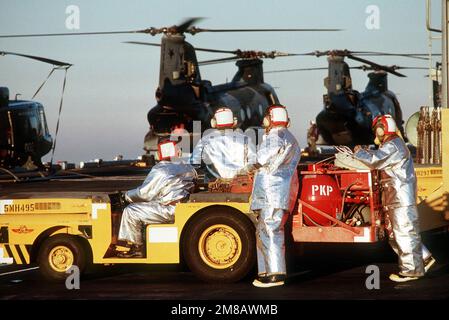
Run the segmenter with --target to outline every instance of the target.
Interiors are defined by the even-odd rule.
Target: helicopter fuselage
[[[394,93],[388,90],[387,81],[387,74],[384,72],[373,72],[368,75],[369,81],[365,91],[361,93],[352,89],[352,85],[348,66],[341,57],[328,57],[329,65],[329,75],[325,82],[328,92],[324,99],[324,109],[316,116],[316,121],[319,132],[324,141],[324,144],[353,146],[356,145],[368,145],[373,143],[374,138],[371,127],[373,119],[380,114],[391,114],[395,119],[398,127],[404,136],[402,113],[399,103]]]
[[[51,150],[53,140],[48,130],[47,124],[42,104],[32,101],[14,100],[10,100],[7,105],[0,107],[0,167],[11,167],[20,166],[27,162],[29,158],[36,164],[41,164],[41,158]]]
[[[144,148],[149,154],[157,150],[157,141],[162,137],[168,137],[175,129],[183,129],[191,133],[195,131],[200,134],[210,127],[210,120],[217,108],[225,106],[230,107],[239,123],[238,127],[243,130],[252,127],[257,127],[261,125],[264,114],[269,105],[280,102],[273,88],[264,82],[262,65],[263,61],[257,58],[237,60],[236,64],[238,69],[231,82],[214,86],[210,81],[201,79],[194,48],[184,40],[183,36],[173,36],[167,37],[163,36],[161,46],[161,65],[159,85],[156,91],[156,99],[158,103],[149,111],[147,116],[150,127],[149,131],[145,137]]]

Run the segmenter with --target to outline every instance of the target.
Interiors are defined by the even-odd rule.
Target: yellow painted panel
[[[179,242],[174,243],[148,243],[147,250],[148,263],[179,263],[180,259],[179,250]]]
[[[55,220],[54,215],[45,219],[39,220],[39,216],[29,216],[25,218],[22,216],[14,217],[11,222],[7,224],[9,233],[9,244],[32,244],[41,233],[53,227],[62,226],[65,228],[59,229],[54,233],[67,233],[76,235],[81,233],[77,230],[79,225],[85,225],[89,224],[89,220],[70,219],[71,215],[67,215],[62,220],[60,216]],[[75,217],[78,215],[72,215]],[[4,225],[2,222],[0,225]]]
[[[417,203],[419,203],[437,190],[441,188],[442,184],[442,174],[443,170],[441,166],[430,165],[428,166],[415,166],[415,171],[417,178]]]
[[[49,228],[45,225],[37,226],[34,224],[24,221],[20,221],[13,224],[8,225],[9,241],[10,244],[32,244],[41,232]]]
[[[109,247],[111,243],[112,237],[112,221],[110,205],[111,204],[107,203],[102,206],[98,205],[96,209],[96,213],[92,219],[92,239],[89,239],[89,242],[92,248],[93,256],[94,263],[116,263],[109,261],[112,259],[107,259],[103,258]],[[123,263],[123,261],[128,259],[116,259],[119,263]]]

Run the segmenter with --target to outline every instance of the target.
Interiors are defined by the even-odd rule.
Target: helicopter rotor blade
[[[210,64],[226,62],[243,59],[247,60],[256,59],[264,59],[269,58],[273,59],[279,57],[287,57],[301,55],[299,54],[289,53],[285,53],[277,51],[247,51],[237,50],[233,52],[226,52],[229,53],[233,53],[234,55],[233,57],[218,59],[211,60],[199,62],[199,65],[206,65]]]
[[[290,72],[303,71],[307,71],[324,70],[328,70],[328,67],[313,67],[311,68],[305,68],[287,69],[275,70],[267,71],[263,72],[266,74],[271,73],[279,73]]]
[[[158,43],[142,42],[136,41],[125,41],[121,43],[131,44],[142,45],[151,46],[160,47],[161,45],[162,44]]]
[[[11,52],[0,51],[0,55],[2,56],[9,55],[13,55],[27,58],[39,61],[50,64],[58,66],[65,66],[69,67],[73,65],[72,64],[55,60],[37,56],[28,55]]]
[[[38,34],[0,35],[0,38],[13,38],[36,37],[66,36],[96,35],[128,34],[138,33],[149,34],[153,36],[161,33],[168,34],[181,34],[188,33],[192,35],[202,32],[295,32],[299,31],[303,32],[314,31],[340,31],[343,29],[205,29],[192,26],[192,24],[203,19],[202,17],[193,17],[185,20],[179,25],[174,25],[170,27],[157,28],[151,27],[146,29],[136,30],[112,31],[88,32],[60,33],[44,33]]]
[[[150,30],[155,28],[152,28],[143,30],[119,31],[115,31],[97,32],[90,32],[68,33],[56,33],[34,34],[30,34],[8,35],[0,35],[0,38],[14,38],[35,37],[41,37],[62,36],[72,36],[93,35],[100,35],[121,34],[143,33],[147,33],[151,34]]]
[[[354,52],[345,49],[343,50],[336,50],[316,51],[307,53],[299,54],[296,55],[306,55],[311,56],[313,55],[317,57],[326,56],[324,55],[331,56],[339,56],[346,57],[350,59],[364,63],[370,66],[375,70],[383,70],[390,73],[400,77],[406,77],[406,76],[400,73],[395,71],[396,70],[392,68],[387,66],[380,65],[374,62],[355,56],[354,57]]]
[[[209,65],[214,64],[229,62],[235,61],[240,59],[240,57],[238,56],[232,56],[234,57],[230,57],[218,59],[209,60],[198,62],[198,65],[201,66]]]
[[[192,24],[204,19],[205,18],[199,17],[194,17],[186,20],[178,26],[176,26],[177,32],[183,34],[181,33],[187,32],[188,29]]]
[[[139,30],[111,31],[87,32],[61,33],[50,33],[32,34],[0,35],[0,38],[14,38],[37,37],[67,36],[101,35],[124,34],[139,34],[137,33],[149,34],[153,36],[162,33],[188,33],[192,35],[202,32],[272,32],[310,32],[315,31],[319,32],[324,31],[341,31],[344,29],[204,29],[195,27],[191,27],[187,29],[183,30],[178,26],[174,26],[167,28],[155,28],[153,27],[145,29]]]
[[[194,49],[198,51],[212,52],[215,53],[222,53],[237,54],[237,51],[235,50],[233,51],[229,50],[225,50],[211,49],[195,47]],[[159,47],[162,45],[159,43],[140,42],[138,41],[127,41],[122,43],[141,45],[143,45]]]
[[[233,53],[238,56],[242,59],[269,58],[273,59],[278,57],[282,57],[299,56],[303,54],[293,53],[287,53],[274,50],[272,51],[268,51],[246,50],[242,50],[238,49]]]
[[[430,54],[426,53],[394,53],[366,51],[351,51],[351,53],[360,56],[396,56],[409,58],[423,60],[429,60],[428,56]],[[441,54],[437,53],[432,53],[431,55],[434,56],[441,56]]]
[[[368,51],[353,51],[345,49],[343,50],[334,50],[320,51],[316,51],[312,53],[307,53],[303,55],[314,55],[318,57],[331,54],[345,56],[349,54],[357,56],[396,56],[416,59],[423,60],[428,60],[429,53],[390,53],[386,52]],[[433,56],[441,56],[441,54],[437,53],[432,53]]]
[[[323,70],[327,70],[330,68],[328,67],[313,67],[309,68],[304,68],[286,69],[265,71],[264,74],[277,73],[293,72],[302,71],[312,71]],[[401,66],[393,65],[388,67],[394,70],[402,70],[406,69],[411,70],[428,70],[428,67],[421,67]],[[377,69],[369,65],[361,65],[359,66],[352,66],[348,68],[350,69],[354,69],[366,71],[373,70]]]
[[[427,70],[430,68],[426,67],[420,67],[404,66],[392,65],[387,67],[390,68],[394,70]],[[362,65],[360,66],[350,67],[350,69],[358,69],[366,71],[367,70],[374,70],[376,69],[371,66],[367,65]]]
[[[346,54],[345,56],[350,59],[364,63],[371,66],[376,70],[383,70],[390,73],[400,77],[406,77],[406,76],[400,73],[395,71],[394,69],[387,66],[380,65],[374,62],[358,57],[355,56],[351,54]]]
[[[185,30],[185,33],[189,33],[193,35],[194,35],[201,32],[217,32],[215,33],[222,32],[315,32],[332,31],[330,32],[337,31],[342,31],[343,29],[328,28],[328,29],[324,28],[324,29],[315,28],[307,29],[303,28],[295,29],[288,28],[284,29],[208,29],[193,27],[190,28]]]
[[[305,54],[292,53],[288,53],[276,51],[267,51],[245,50],[239,50],[241,49],[233,50],[226,50],[214,49],[195,47],[195,51],[202,51],[206,52],[219,53],[232,54],[242,59],[266,58],[288,57],[293,56],[299,56]],[[142,45],[161,47],[161,44],[157,43],[141,42],[135,41],[127,41],[123,43]]]
[[[399,70],[400,69],[405,70],[403,69],[414,70],[426,70],[430,69],[427,67],[406,67],[396,66],[392,66],[395,70]]]
[[[191,24],[204,18],[190,18],[182,23],[180,26],[175,26],[159,28],[151,27],[146,29],[136,30],[114,31],[87,32],[63,33],[55,33],[33,34],[7,35],[0,35],[0,38],[11,38],[34,37],[40,37],[63,36],[71,36],[94,35],[101,35],[124,34],[139,34],[137,33],[149,34],[153,36],[162,33],[168,33],[172,34],[179,33],[184,33],[186,29],[190,27]]]

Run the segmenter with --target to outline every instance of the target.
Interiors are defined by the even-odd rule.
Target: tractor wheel
[[[80,274],[83,272],[86,266],[86,253],[80,240],[74,236],[61,234],[50,237],[43,242],[38,253],[38,262],[41,274],[48,280],[57,280],[55,281],[65,280],[70,274],[65,272],[73,266],[78,267]]]
[[[208,282],[237,282],[246,276],[255,266],[256,258],[255,235],[255,228],[252,222],[244,215],[233,209],[222,207],[208,209],[198,216],[188,225],[183,237],[182,248],[184,259],[187,265],[194,274],[201,279]]]

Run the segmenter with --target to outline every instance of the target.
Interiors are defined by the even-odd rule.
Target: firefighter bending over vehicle
[[[197,178],[197,174],[194,168],[190,165],[182,162],[179,158],[181,154],[180,150],[173,141],[165,141],[158,144],[158,157],[160,161],[153,167],[141,186],[135,189],[126,192],[125,197],[130,204],[124,209],[122,217],[118,239],[123,240],[128,242],[130,250],[117,255],[120,257],[127,258],[139,258],[144,256],[142,234],[144,226],[148,224],[173,223],[176,203],[180,202],[187,198],[194,187],[194,182]]]
[[[212,132],[202,137],[202,138],[195,147],[192,153],[190,162],[195,165],[199,165],[203,160],[211,174],[216,178],[232,179],[239,173],[243,173],[242,170],[250,164],[254,164],[256,160],[256,150],[251,138],[242,133],[241,130],[234,130],[237,125],[237,118],[234,117],[232,110],[226,107],[222,107],[217,109],[211,121]]]
[[[287,128],[290,122],[286,108],[281,105],[273,105],[268,108],[262,123],[266,131],[257,153],[256,173],[253,187],[251,209],[259,213],[256,230],[257,242],[258,277],[253,281],[253,285],[259,287],[270,287],[283,285],[286,275],[284,226],[288,218],[288,214],[293,208],[298,190],[298,179],[296,168],[300,158],[300,148],[297,141]]]
[[[383,208],[386,212],[386,227],[389,234],[390,245],[399,257],[399,274],[390,274],[390,280],[397,282],[405,282],[422,278],[435,261],[428,249],[422,244],[419,232],[418,213],[416,205],[416,194],[417,182],[410,153],[398,130],[394,119],[389,115],[381,115],[374,119],[372,127],[376,136],[375,143],[381,146],[376,150],[365,150],[359,146],[355,147],[353,157],[371,168],[380,170],[382,188],[382,202]]]

